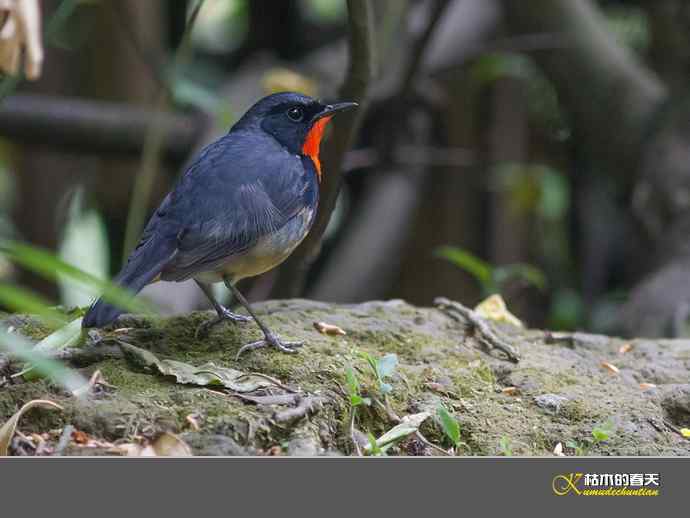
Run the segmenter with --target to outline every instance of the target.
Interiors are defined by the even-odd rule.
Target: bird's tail
[[[123,270],[115,277],[114,283],[136,294],[159,275],[174,253],[174,243],[157,243],[149,241],[131,255]],[[126,310],[113,305],[100,298],[89,308],[83,319],[82,328],[102,327],[112,322]],[[155,239],[151,241],[160,241]]]

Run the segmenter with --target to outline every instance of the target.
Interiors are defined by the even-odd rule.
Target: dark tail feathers
[[[170,260],[174,252],[174,246],[159,245],[150,241],[131,255],[126,265],[114,280],[116,284],[136,294],[155,278]],[[82,328],[102,327],[114,321],[124,310],[99,298],[89,309],[82,320]]]

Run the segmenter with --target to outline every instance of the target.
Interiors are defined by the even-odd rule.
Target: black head
[[[305,95],[292,92],[283,92],[267,96],[255,103],[237,123],[234,128],[251,128],[260,129],[271,135],[292,153],[302,153],[309,134],[317,121],[329,118],[335,113],[341,110],[357,106],[357,104],[351,102],[332,104],[325,104]],[[322,123],[318,127],[322,132]]]

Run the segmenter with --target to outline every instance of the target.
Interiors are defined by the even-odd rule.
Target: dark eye
[[[303,120],[304,114],[304,110],[300,107],[293,107],[289,109],[286,113],[289,119],[295,122],[299,122]]]

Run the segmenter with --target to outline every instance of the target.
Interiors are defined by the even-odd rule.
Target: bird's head
[[[263,131],[269,134],[292,153],[305,155],[310,157],[314,163],[320,181],[321,175],[321,169],[319,157],[320,142],[327,124],[336,113],[343,110],[356,107],[358,103],[348,102],[326,104],[302,94],[291,92],[284,92],[270,95],[260,100],[252,106],[237,124],[236,127],[252,127]]]

